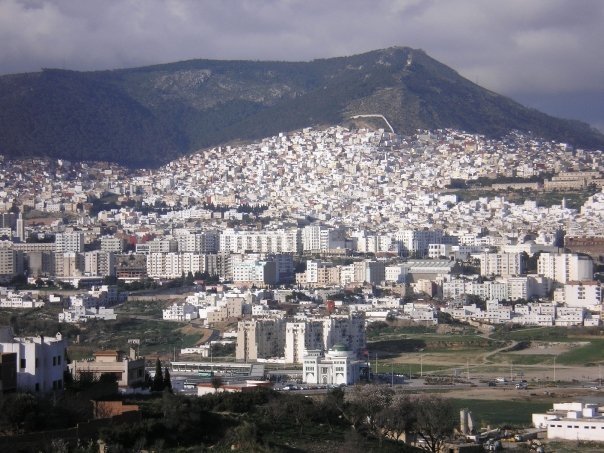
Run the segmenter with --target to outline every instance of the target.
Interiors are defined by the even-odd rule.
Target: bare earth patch
[[[556,343],[548,342],[541,342],[533,341],[528,348],[517,351],[509,352],[509,354],[522,355],[551,355],[555,356],[568,351],[588,344],[588,342],[560,342]]]

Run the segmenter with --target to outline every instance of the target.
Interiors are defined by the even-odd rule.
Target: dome
[[[341,352],[345,352],[349,350],[348,349],[347,346],[342,343],[336,343],[332,348],[333,351]]]

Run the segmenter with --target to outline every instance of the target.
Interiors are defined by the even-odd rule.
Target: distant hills
[[[240,139],[254,139],[304,127],[346,123],[352,115],[383,114],[397,133],[412,133],[417,129],[454,128],[495,136],[517,129],[548,139],[563,141],[586,148],[604,148],[604,135],[583,122],[554,118],[476,85],[422,51],[404,47],[396,47],[353,56],[301,62],[280,62],[193,60],[161,65],[109,71],[82,72],[48,69],[35,73],[0,76],[0,153],[11,157],[44,156],[74,160],[107,160],[133,167],[152,167],[197,149]]]

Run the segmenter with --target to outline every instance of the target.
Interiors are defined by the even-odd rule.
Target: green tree
[[[169,367],[165,367],[163,381],[163,387],[171,392],[172,392],[172,387],[170,375],[168,368]]]
[[[155,375],[153,379],[152,390],[153,391],[162,391],[164,387],[164,383],[161,363],[158,357],[156,361],[156,366]]]

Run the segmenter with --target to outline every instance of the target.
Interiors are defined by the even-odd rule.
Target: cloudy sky
[[[419,48],[481,85],[557,116],[582,119],[604,131],[604,0],[0,0],[0,74],[34,71],[44,67],[84,70],[120,68],[197,58],[272,60],[304,60],[347,55],[398,45]]]

